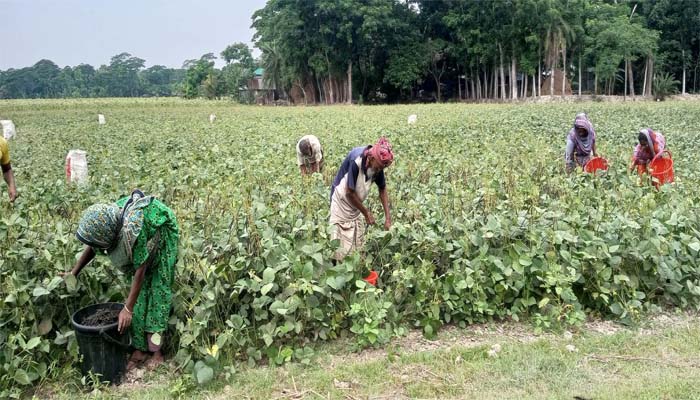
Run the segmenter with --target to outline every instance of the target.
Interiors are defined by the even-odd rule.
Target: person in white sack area
[[[321,172],[323,165],[323,153],[321,145],[318,138],[313,135],[304,135],[299,141],[296,147],[298,164],[302,175],[309,175],[315,172]]]
[[[7,184],[10,202],[14,202],[18,195],[16,187],[10,159],[9,147],[8,143],[4,138],[0,136],[0,167],[2,171],[4,179]]]

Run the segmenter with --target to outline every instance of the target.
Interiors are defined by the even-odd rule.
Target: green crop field
[[[11,206],[4,183],[0,189],[0,397],[16,395],[42,381],[55,379],[78,360],[77,344],[69,322],[71,314],[83,305],[109,300],[123,301],[130,281],[100,257],[75,280],[56,277],[71,268],[82,247],[74,235],[81,212],[93,203],[114,201],[137,187],[158,197],[175,211],[181,230],[173,315],[167,343],[168,352],[180,369],[202,384],[219,374],[230,377],[237,364],[312,362],[315,342],[347,337],[358,347],[381,345],[415,327],[431,338],[444,324],[463,325],[499,319],[529,320],[539,330],[579,324],[589,315],[603,316],[634,325],[648,312],[671,306],[697,310],[700,306],[700,157],[698,135],[700,104],[693,102],[500,105],[429,105],[272,108],[238,106],[225,102],[126,99],[122,100],[0,101],[0,117],[14,120],[19,136],[10,142],[13,168],[21,197]],[[395,162],[386,172],[394,225],[389,232],[370,226],[365,252],[334,266],[328,225],[330,184],[342,159],[352,147],[373,143],[382,134],[394,144]],[[674,158],[676,183],[657,190],[626,172],[639,127],[650,127],[663,132]],[[607,175],[564,174],[563,156],[565,137],[577,112],[587,112],[597,132],[598,151],[612,163]],[[320,137],[326,159],[324,174],[302,179],[296,166],[295,145],[299,137],[310,133]],[[88,152],[90,182],[83,188],[65,184],[64,159],[71,148]],[[380,273],[378,288],[368,287],[360,279],[370,267]],[[381,206],[374,188],[368,203],[381,223]],[[96,114],[105,114],[108,124],[99,127]],[[405,122],[409,114],[419,115],[415,126]],[[209,113],[217,114],[215,123],[209,124]]]

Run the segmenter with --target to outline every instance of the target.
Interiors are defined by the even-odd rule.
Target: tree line
[[[266,79],[283,92],[307,102],[395,101],[463,99],[513,99],[550,94],[651,95],[656,92],[673,91],[676,84],[682,92],[695,92],[700,84],[697,80],[700,30],[700,1],[694,0],[488,0],[484,1],[418,0],[269,0],[264,8],[253,14],[254,42],[262,52],[261,63],[266,68]]]
[[[145,60],[126,53],[121,53],[112,57],[109,64],[96,68],[88,64],[81,64],[74,67],[68,66],[61,68],[51,60],[44,59],[29,67],[0,71],[0,99],[54,98],[105,97],[138,97],[171,96],[218,98],[228,96],[239,99],[245,94],[247,82],[252,76],[257,65],[248,46],[242,43],[234,43],[221,52],[221,56],[227,63],[221,70],[214,67],[216,56],[212,53],[205,54],[200,59],[186,60],[181,68],[168,68],[158,64],[145,69]]]
[[[44,59],[29,67],[0,71],[0,98],[55,98],[169,96],[178,93],[178,85],[184,78],[186,71],[182,69],[175,69],[157,65],[144,69],[145,61],[128,53],[122,53],[112,57],[110,63],[96,68],[88,64],[81,64],[74,67],[68,66],[61,68],[52,61]]]
[[[247,45],[235,42],[219,54],[227,65],[216,69],[213,52],[183,63],[183,68],[145,67],[145,61],[126,52],[112,57],[110,63],[96,68],[86,64],[61,68],[49,60],[42,60],[31,67],[0,71],[0,98],[173,96],[214,98],[229,97],[243,101],[252,101],[248,85],[256,68],[263,67],[266,86],[275,89],[275,97],[303,103],[386,102],[465,100],[508,100],[545,95],[662,95],[676,91],[696,93],[700,84],[697,79],[700,62],[700,1],[694,0],[342,0],[271,0],[251,17],[255,44],[262,54],[256,61]]]

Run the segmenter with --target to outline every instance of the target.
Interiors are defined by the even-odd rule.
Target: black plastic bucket
[[[81,369],[85,376],[90,372],[100,375],[100,380],[115,384],[119,383],[126,369],[128,351],[131,345],[130,335],[118,333],[118,320],[99,326],[84,325],[85,319],[101,310],[122,310],[123,304],[119,303],[102,303],[88,306],[77,311],[73,314],[71,322],[74,329],[82,358]]]

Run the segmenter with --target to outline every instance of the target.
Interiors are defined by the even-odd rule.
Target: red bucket
[[[377,286],[376,285],[378,277],[378,273],[376,271],[372,270],[371,270],[368,276],[362,279],[373,286]]]
[[[595,173],[598,171],[608,171],[608,164],[607,160],[601,157],[594,157],[587,162],[584,167],[584,171],[588,173]]]
[[[661,185],[668,183],[672,183],[674,180],[673,162],[671,154],[668,150],[664,150],[663,152],[658,154],[649,164],[649,170],[653,179],[653,183],[657,188]],[[662,157],[662,153],[668,153],[668,157]]]

